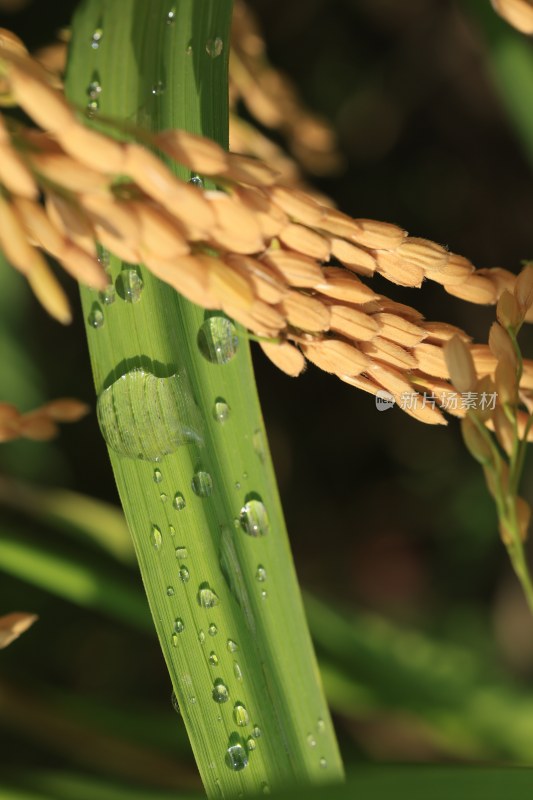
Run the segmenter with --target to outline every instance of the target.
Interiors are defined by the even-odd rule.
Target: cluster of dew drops
[[[100,107],[100,99],[102,88],[98,75],[96,73],[92,78],[87,88],[87,94],[88,98],[86,108],[87,117],[93,118],[99,111]],[[224,43],[222,37],[214,35],[206,40],[204,48],[205,54],[211,59],[216,59],[221,55],[224,49]],[[103,27],[99,26],[94,29],[90,39],[90,46],[93,51],[99,51],[104,39],[104,32]],[[156,97],[163,95],[166,89],[165,81],[161,80],[156,80],[152,85],[151,90],[151,94]],[[164,15],[164,21],[169,28],[173,27],[176,21],[176,10],[174,6]],[[189,42],[186,47],[185,52],[187,56],[192,56],[193,52],[193,45]]]

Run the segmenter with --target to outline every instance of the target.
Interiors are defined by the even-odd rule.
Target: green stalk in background
[[[159,638],[202,778],[210,796],[226,796],[289,784],[340,780],[342,767],[314,656],[289,547],[257,397],[246,334],[224,316],[195,307],[140,266],[122,263],[111,256],[109,260],[110,289],[101,295],[82,288],[82,299],[98,401],[98,412]],[[154,130],[178,127],[210,137],[227,147],[228,128],[227,77],[231,0],[108,0],[84,1],[74,19],[67,80],[68,95],[78,106],[88,106],[95,120],[108,118]]]

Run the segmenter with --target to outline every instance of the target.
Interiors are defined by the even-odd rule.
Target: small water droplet
[[[213,490],[213,483],[211,475],[207,472],[203,471],[197,471],[192,479],[191,486],[195,494],[200,497],[207,497],[211,495]]]
[[[270,528],[269,518],[264,504],[260,500],[254,499],[250,499],[242,508],[240,514],[240,524],[245,533],[255,537],[267,535]]]
[[[246,745],[247,743],[247,749],[250,751],[256,750],[257,744],[255,740],[251,735],[247,740]]]
[[[317,721],[317,728],[318,732],[323,733],[325,730],[326,726],[324,721],[321,717]]]
[[[169,585],[168,587],[167,585],[166,593],[168,597],[170,597],[174,596],[175,592],[174,587]]]
[[[255,739],[257,739],[261,737],[262,733],[260,728],[258,727],[260,726],[255,725],[252,731],[252,734]]]
[[[315,737],[310,732],[307,736],[307,741],[308,745],[312,748],[315,748],[317,743]]]
[[[171,524],[169,527],[169,533],[171,536],[175,536],[175,529]]]
[[[227,645],[227,649],[230,653],[234,653],[235,652],[239,649],[238,645],[234,640],[230,639],[228,639],[226,645]]]
[[[238,480],[236,483],[235,481],[234,487],[236,490],[240,490],[241,486],[240,482]],[[239,524],[239,523],[238,519],[237,522],[237,528]]]
[[[242,473],[242,476],[243,480],[247,480],[248,478],[248,474],[246,471]]]
[[[117,277],[115,284],[118,295],[125,301],[133,304],[140,301],[144,285],[143,281],[139,273],[136,269],[129,268],[121,271]]]
[[[198,639],[201,645],[202,644],[205,642],[205,634],[203,630],[200,630],[198,633]]]
[[[266,600],[268,596],[268,594],[266,590],[262,590],[261,593],[261,598],[264,600]]]
[[[172,691],[171,696],[171,702],[173,710],[178,714],[182,714],[181,713],[177,697],[174,691]]]
[[[203,179],[199,176],[197,175],[193,175],[189,180],[188,182],[192,185],[200,189],[204,189],[204,183]]]
[[[152,95],[157,96],[158,96],[162,95],[165,91],[165,85],[163,81],[160,80],[153,84],[151,91]]]
[[[87,94],[90,99],[94,99],[98,98],[101,93],[102,89],[100,82],[97,80],[92,80],[88,85],[86,90]]]
[[[151,540],[152,544],[157,551],[161,550],[162,542],[162,536],[160,528],[154,524],[151,530]]]
[[[208,583],[202,583],[199,588],[197,598],[199,605],[204,608],[209,609],[214,607],[218,605],[220,601],[218,595],[210,587]]]
[[[266,448],[264,435],[262,429],[256,429],[252,437],[252,444],[255,451],[261,462],[264,463],[266,459]]]
[[[86,113],[87,117],[91,119],[94,118],[99,111],[99,107],[100,108],[98,99],[93,99],[88,102],[86,106]]]
[[[179,570],[179,575],[180,579],[183,583],[187,583],[188,582],[190,578],[190,574],[188,568],[184,566],[181,566]]]
[[[247,767],[248,763],[248,757],[244,748],[241,744],[235,744],[228,747],[226,754],[226,763],[233,771],[240,771]]]
[[[266,795],[270,795],[271,793],[270,787],[268,783],[264,782],[262,782],[261,786],[261,790],[262,794]]]
[[[92,35],[90,44],[91,44],[92,49],[98,49],[101,43],[103,35],[103,29],[99,27],[95,29]]]
[[[319,763],[321,768],[323,769],[327,768],[327,762],[325,758],[323,757],[321,757]]]
[[[223,41],[220,37],[216,37],[212,39],[209,39],[206,43],[206,53],[212,58],[219,57],[223,50]]]
[[[186,502],[184,496],[179,492],[177,492],[174,497],[173,503],[173,507],[177,510],[181,510],[185,508],[186,504]]]
[[[107,306],[111,305],[115,302],[116,296],[115,289],[113,284],[109,284],[106,288],[99,293],[99,297],[102,303]]]
[[[213,637],[217,635],[218,631],[218,630],[217,626],[213,623],[211,623],[208,627],[208,631],[209,635]]]
[[[97,329],[101,328],[104,324],[104,315],[99,305],[94,303],[87,318],[88,323],[92,328]]]
[[[193,48],[191,44],[189,44],[186,49],[186,51],[185,51],[187,56],[191,56],[193,52]]]
[[[236,703],[233,710],[233,718],[236,725],[240,727],[246,727],[249,723],[249,717],[248,713],[246,709],[242,703]]]
[[[188,551],[186,547],[184,546],[179,546],[175,548],[175,550],[176,558],[180,560],[188,558]]]
[[[166,23],[169,25],[173,25],[175,22],[176,16],[176,12],[175,8],[171,8],[168,12],[166,16]]]
[[[220,423],[225,423],[229,417],[230,413],[230,408],[226,401],[218,397],[214,404],[213,415],[215,420]]]
[[[242,672],[239,664],[235,660],[233,667],[234,674],[235,678],[239,681],[242,681]]]
[[[213,651],[209,654],[208,660],[210,665],[213,666],[217,666],[219,662],[218,658],[215,652]]]
[[[212,696],[216,703],[224,703],[228,701],[229,697],[229,691],[227,687],[221,679],[220,679],[215,682],[212,692]]]
[[[239,342],[233,322],[228,318],[222,315],[212,315],[203,322],[198,331],[197,342],[200,351],[203,357],[212,363],[221,365],[229,362],[236,354]]]
[[[153,479],[155,483],[159,483],[163,480],[163,476],[161,470],[157,468],[156,468],[153,473]]]
[[[97,258],[98,262],[103,266],[104,271],[109,272],[110,262],[110,256],[108,251],[99,244],[97,244]]]
[[[189,701],[192,705],[196,704],[196,697],[194,696],[190,696],[189,699]]]
[[[161,502],[165,503],[167,500],[168,499],[166,494],[161,492],[160,497]]]
[[[177,634],[178,633],[173,633],[171,638],[172,644],[175,647],[179,646],[178,645],[179,638]]]
[[[175,633],[180,633],[184,631],[185,627],[184,623],[182,619],[182,618],[179,617],[175,619],[174,628]]]
[[[257,581],[260,582],[265,582],[267,578],[267,574],[266,570],[262,565],[258,565],[255,576]]]

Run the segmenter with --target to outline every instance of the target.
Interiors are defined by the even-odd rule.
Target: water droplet
[[[327,762],[325,758],[323,757],[322,757],[319,762],[321,768],[323,769],[327,768]]]
[[[242,672],[239,664],[235,660],[233,668],[235,678],[239,681],[242,681]]]
[[[261,598],[264,600],[266,600],[268,596],[268,594],[266,590],[262,590],[264,591],[261,591]]]
[[[103,35],[103,28],[96,28],[93,33],[91,39],[91,45],[92,49],[98,49],[100,45]]]
[[[179,492],[178,491],[175,495],[173,502],[173,507],[177,510],[181,510],[185,508],[186,504],[186,502],[184,496]]]
[[[171,536],[174,536],[175,534],[175,529],[171,524],[169,527],[169,532]]]
[[[174,632],[172,635],[171,639],[172,643],[173,646],[176,647],[178,646],[179,637],[178,637],[177,633]]]
[[[191,185],[195,186],[200,189],[204,189],[204,182],[202,178],[201,177],[197,175],[193,175],[188,181]]]
[[[161,493],[160,495],[160,499],[163,503],[167,501],[167,495],[165,493]]]
[[[240,524],[245,533],[255,537],[267,535],[270,528],[269,518],[264,504],[260,500],[254,499],[250,499],[242,508],[240,514]]]
[[[236,354],[239,342],[233,322],[223,315],[212,315],[203,322],[198,331],[197,342],[200,351],[204,358],[212,363],[221,365],[229,362]]]
[[[208,631],[209,635],[213,637],[217,635],[218,631],[218,630],[217,626],[213,623],[211,623],[208,628]]]
[[[254,450],[262,463],[264,463],[266,459],[266,450],[265,439],[262,429],[257,429],[254,433],[252,437],[252,443]]]
[[[247,742],[246,742],[248,750],[251,751],[255,750],[257,746],[257,744],[255,740],[251,735],[249,738],[248,736]]]
[[[176,374],[166,378],[159,378],[141,369],[137,369],[124,374],[109,387],[102,392],[98,399],[97,414],[102,433],[109,447],[123,456],[157,462],[165,455],[174,452],[182,445],[201,441],[202,418],[194,401],[186,377]]]
[[[315,737],[310,732],[307,736],[307,741],[308,745],[312,748],[315,748],[317,743]]]
[[[233,710],[233,718],[236,725],[240,727],[246,727],[249,723],[249,716],[247,711],[245,707],[240,703],[236,703]]]
[[[204,583],[200,585],[197,597],[199,605],[207,609],[213,608],[214,606],[218,605],[220,601],[218,595],[210,587],[208,583]]]
[[[261,786],[261,790],[262,794],[266,795],[270,795],[271,793],[270,787],[268,783],[264,782],[262,782]]]
[[[194,696],[190,696],[189,698],[189,702],[194,705],[196,702],[196,697]]]
[[[99,296],[102,303],[107,306],[111,305],[115,302],[116,296],[115,289],[113,284],[109,284],[106,288],[99,293]]]
[[[240,490],[241,486],[240,482],[238,480],[236,483],[235,481],[234,487],[236,490]],[[237,522],[237,526],[235,527],[238,527],[239,523],[238,519]]]
[[[123,269],[119,274],[116,280],[115,284],[117,292],[122,299],[129,303],[136,303],[140,301],[144,284],[139,272],[135,269],[130,268],[128,269]]]
[[[260,582],[265,582],[267,578],[267,574],[266,570],[262,565],[258,565],[255,576],[257,581]]]
[[[176,633],[180,633],[184,631],[185,627],[184,623],[182,619],[183,618],[177,618],[175,619],[174,630]]]
[[[151,91],[152,95],[157,96],[159,96],[163,94],[166,88],[164,82],[159,80],[154,84],[153,85]]]
[[[88,323],[92,328],[97,329],[101,328],[104,324],[104,315],[99,305],[94,303],[87,318]]]
[[[226,645],[227,643],[227,648],[230,653],[234,653],[235,652],[239,649],[238,645],[234,640],[230,639],[228,639]]]
[[[190,578],[190,574],[188,568],[184,566],[182,566],[179,571],[179,575],[180,579],[183,583],[187,583],[188,582]]]
[[[213,414],[215,420],[220,423],[225,423],[229,417],[230,413],[230,409],[227,403],[221,398],[217,398],[214,405]]]
[[[322,733],[324,732],[326,727],[325,724],[324,720],[321,718],[320,717],[317,721],[317,728],[318,732]]]
[[[95,117],[98,112],[100,107],[98,99],[93,99],[88,102],[86,108],[86,113],[87,117],[91,119]]]
[[[256,739],[260,738],[262,734],[261,729],[257,725],[253,727],[252,734],[255,739]]]
[[[212,692],[212,696],[216,703],[224,703],[228,701],[229,697],[229,691],[227,687],[221,679],[220,679],[215,682]]]
[[[215,652],[213,651],[209,654],[208,660],[210,665],[213,666],[217,666],[219,662],[218,658]]]
[[[186,547],[184,546],[178,546],[175,550],[176,558],[180,560],[188,558],[188,551]]]
[[[174,691],[172,691],[171,696],[171,701],[172,707],[177,714],[181,713],[177,697]]]
[[[152,544],[157,551],[161,550],[162,542],[162,536],[160,528],[154,524],[151,530],[151,540]]]
[[[247,480],[248,476],[248,473],[247,472],[243,472],[242,474],[242,478],[245,480]]]
[[[200,630],[198,633],[198,639],[201,645],[202,644],[205,642],[205,634],[203,630]]]
[[[211,58],[215,58],[219,56],[222,52],[223,48],[223,40],[219,37],[215,37],[217,38],[209,39],[206,43],[206,52]]]
[[[168,12],[166,16],[166,23],[169,25],[173,25],[175,22],[176,16],[176,12],[175,8],[171,8]]]
[[[153,473],[153,479],[155,483],[159,483],[163,480],[163,476],[161,470],[157,468],[156,468]]]
[[[169,585],[168,587],[167,585],[166,593],[168,597],[170,597],[174,596],[175,592],[174,587]]]
[[[228,747],[226,755],[226,763],[233,771],[240,771],[247,767],[248,763],[248,757],[244,748],[241,744],[235,744]]]
[[[90,99],[94,99],[98,98],[101,93],[102,89],[100,82],[97,80],[92,80],[88,85],[86,90],[87,94]]]
[[[109,272],[110,261],[110,257],[109,252],[99,244],[97,244],[97,258],[98,262],[103,266],[104,271]]]
[[[186,51],[185,51],[187,56],[191,56],[193,52],[193,48],[191,44],[189,44],[186,49]]]
[[[192,489],[197,496],[202,497],[207,497],[212,494],[213,486],[212,476],[208,472],[202,471],[197,471],[193,477],[191,484]]]

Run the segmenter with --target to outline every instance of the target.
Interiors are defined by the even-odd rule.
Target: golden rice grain
[[[498,295],[496,286],[489,278],[475,274],[472,274],[463,282],[457,285],[445,284],[446,290],[449,294],[472,303],[489,305],[495,303]]]
[[[157,256],[163,259],[170,259],[175,256],[188,254],[190,250],[188,242],[179,230],[174,219],[162,209],[146,201],[131,201],[126,204],[126,209],[133,211],[133,218],[139,221],[140,227],[139,235],[142,242],[143,248],[147,248]]]
[[[320,205],[313,200],[305,193],[297,189],[276,185],[269,188],[269,194],[273,202],[292,219],[307,225],[313,226],[324,227],[319,225],[322,217],[322,209]]]
[[[278,272],[264,261],[246,255],[230,254],[223,259],[226,263],[235,268],[240,270],[241,274],[249,276],[254,288],[254,290],[258,298],[266,303],[275,305],[281,301],[283,297],[288,291],[287,285],[282,281]]]
[[[8,68],[8,75],[11,89],[18,103],[35,122],[42,128],[53,133],[59,133],[74,124],[76,120],[74,112],[61,93],[49,86],[44,78],[45,72],[23,67],[21,63],[16,64],[11,62]]]
[[[347,306],[339,304],[334,304],[329,306],[331,316],[330,321],[330,329],[335,332],[343,335],[354,340],[365,341],[371,340],[379,332],[379,326],[376,320],[369,315],[357,309]]]
[[[494,8],[506,21],[523,33],[528,34],[533,34],[533,6],[529,0],[491,0]]]
[[[90,412],[90,407],[86,404],[74,398],[61,398],[49,402],[40,408],[42,412],[51,419],[57,422],[75,422],[83,418]]]
[[[105,174],[123,174],[126,157],[126,150],[125,145],[79,123],[76,122],[68,127],[57,130],[55,134],[64,151],[81,164],[89,168]]]
[[[417,367],[417,362],[412,354],[398,345],[379,336],[370,341],[364,341],[360,343],[361,350],[374,360],[377,360],[396,368],[409,370]]]
[[[215,219],[214,224],[209,233],[209,239],[230,252],[244,254],[260,253],[265,247],[260,229],[252,212],[236,198],[231,197],[221,192],[209,192],[205,194],[209,200],[209,204]]]
[[[0,649],[4,649],[30,628],[38,618],[37,614],[32,614],[25,612],[14,612],[0,617]]]
[[[498,321],[505,328],[517,328],[521,323],[523,317],[518,302],[513,294],[507,290],[504,290],[498,300],[496,311]]]
[[[470,352],[472,356],[477,374],[481,377],[488,375],[493,375],[497,362],[497,360],[490,350],[488,345],[474,345],[470,345]]]
[[[209,290],[218,300],[223,309],[226,304],[232,307],[241,307],[249,309],[254,298],[253,284],[248,276],[245,276],[239,271],[228,264],[218,259],[211,259],[209,271]]]
[[[259,342],[260,346],[267,357],[277,367],[291,377],[295,377],[301,374],[305,368],[305,359],[301,352],[295,347],[288,343],[274,344],[266,342]]]
[[[515,443],[515,431],[513,423],[508,418],[502,405],[497,403],[492,416],[492,424],[498,441],[500,445],[509,457],[512,455]]]
[[[13,207],[0,192],[0,245],[8,261],[22,273],[28,276],[34,269],[41,268],[45,262],[41,254],[28,242],[26,233],[21,220]]]
[[[442,349],[434,344],[428,344],[423,342],[414,348],[413,353],[419,370],[433,377],[449,379],[449,372],[447,367]]]
[[[516,351],[512,341],[507,331],[498,323],[494,322],[490,328],[489,337],[489,347],[494,356],[499,360],[505,360],[509,362],[516,371],[518,364]]]
[[[412,323],[400,316],[386,312],[374,314],[373,319],[378,323],[380,336],[404,347],[411,347],[419,343],[426,337],[426,333],[425,329]]]
[[[375,256],[377,264],[377,271],[390,281],[398,285],[413,287],[420,287],[425,276],[424,270],[420,267],[405,261],[397,253],[400,251],[391,252],[380,250],[375,252]]]
[[[221,174],[227,169],[229,162],[228,154],[215,141],[180,130],[167,130],[155,135],[154,139],[158,146],[164,153],[185,166],[193,172],[208,176]]]
[[[46,311],[62,324],[70,324],[72,320],[72,316],[68,300],[64,291],[52,272],[47,263],[43,259],[40,263],[32,265],[31,271],[26,276],[34,294]]]
[[[334,236],[330,238],[331,255],[333,256],[345,266],[356,273],[369,277],[373,275],[377,267],[376,259],[367,251],[339,237]]]
[[[96,256],[97,252],[95,231],[88,218],[74,199],[66,199],[55,193],[47,192],[45,199],[45,208],[51,222],[65,238],[69,238],[79,247],[90,255]]]
[[[242,155],[231,153],[228,154],[229,164],[220,174],[221,177],[225,177],[235,182],[257,187],[271,187],[275,182],[278,174],[263,162],[257,159]]]
[[[319,342],[302,344],[302,349],[307,359],[326,372],[333,373],[339,376],[352,376],[360,374],[368,364],[368,360],[362,352],[352,345],[341,340],[333,339],[325,339]]]
[[[479,269],[475,271],[477,275],[488,278],[494,285],[496,289],[497,297],[499,297],[502,293],[506,289],[512,293],[513,292],[516,280],[516,275],[508,270],[498,267],[493,267],[486,269]]]
[[[318,299],[296,291],[289,291],[280,304],[279,309],[285,316],[289,324],[298,329],[313,332],[319,332],[328,330],[330,323],[330,313],[329,308]]]
[[[29,199],[35,200],[38,196],[39,192],[34,179],[30,171],[14,148],[7,142],[3,141],[0,145],[0,182],[10,192]]]
[[[360,231],[350,237],[354,241],[359,244],[372,249],[381,250],[393,250],[399,247],[407,236],[407,233],[402,229],[394,224],[366,219],[354,219],[354,222],[359,226]]]
[[[429,343],[444,343],[456,335],[466,342],[470,342],[471,340],[460,328],[446,323],[436,322],[424,322],[424,328],[426,332],[426,337],[425,341]]]
[[[371,380],[363,375],[353,376],[345,376],[339,376],[342,381],[346,383],[362,390],[375,396],[381,387]]]
[[[51,419],[43,415],[39,412],[32,412],[22,416],[18,423],[18,431],[19,435],[32,440],[39,441],[45,441],[54,438],[59,433],[59,429],[56,423]]]
[[[380,297],[354,275],[341,268],[333,267],[324,267],[323,274],[325,279],[315,285],[316,290],[329,297],[341,300],[345,302],[358,304],[364,303]]]
[[[288,218],[286,214],[272,202],[270,198],[263,190],[253,187],[237,187],[235,193],[243,205],[253,212],[261,233],[262,237],[266,240],[276,237],[288,223]]]
[[[514,288],[514,294],[522,314],[524,314],[530,309],[533,304],[533,264],[529,263],[523,268],[516,280]]]
[[[419,267],[424,271],[432,271],[439,270],[447,263],[449,255],[448,251],[443,247],[431,241],[422,238],[412,237],[406,237],[396,251],[402,260],[413,266]]]
[[[108,176],[81,164],[63,153],[29,151],[27,158],[33,169],[52,183],[76,194],[81,193],[102,192],[107,189],[109,182]]]
[[[280,276],[291,286],[295,288],[311,288],[323,282],[324,276],[320,266],[312,259],[299,253],[283,249],[270,248],[261,258],[261,263],[265,263],[269,267],[275,269]]]
[[[477,384],[477,375],[473,359],[468,346],[460,337],[454,336],[444,344],[443,352],[450,378],[455,388],[461,393],[474,392]]]
[[[426,273],[427,278],[444,286],[448,289],[448,287],[462,285],[474,271],[474,266],[469,260],[461,256],[449,252],[448,258],[445,264],[435,271],[431,270]]]
[[[328,240],[313,230],[297,223],[289,223],[280,231],[279,236],[280,241],[289,249],[318,260],[323,261],[329,260],[330,254],[330,246]]]

